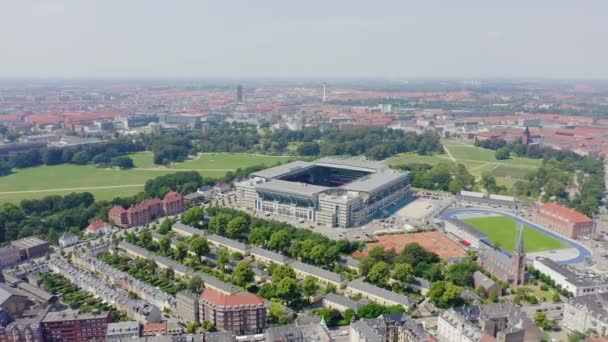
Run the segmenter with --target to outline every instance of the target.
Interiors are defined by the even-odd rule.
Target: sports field
[[[492,173],[496,178],[498,184],[510,187],[516,181],[524,178],[529,173],[541,166],[542,160],[516,157],[505,160],[497,160],[495,157],[495,151],[484,149],[471,145],[452,143],[446,143],[443,145],[446,153],[427,156],[421,156],[414,153],[399,154],[386,160],[389,165],[400,165],[416,163],[424,163],[433,165],[443,162],[457,162],[465,165],[470,173],[479,178],[483,172],[488,171]]]
[[[463,221],[488,235],[488,238],[492,243],[499,242],[504,249],[510,252],[514,250],[518,233],[516,221],[508,217],[502,216],[490,216],[486,217],[466,218],[461,220]],[[526,252],[535,252],[565,248],[569,248],[567,244],[530,227],[524,225],[524,248]]]
[[[128,170],[108,169],[100,168],[90,165],[74,165],[68,164],[52,166],[42,166],[19,170],[8,176],[0,177],[0,202],[17,202],[25,198],[39,198],[49,195],[63,195],[73,192],[79,192],[88,191],[94,194],[97,199],[110,199],[120,196],[132,195],[142,191],[147,180],[159,176],[179,171],[190,170],[199,171],[203,177],[218,178],[224,176],[226,172],[249,166],[261,164],[272,166],[279,162],[287,161],[290,157],[269,156],[246,154],[202,154],[196,159],[168,167],[153,165],[151,152],[139,152],[131,155],[135,164],[135,168]]]
[[[465,257],[467,254],[460,245],[447,238],[443,233],[436,231],[430,231],[407,234],[395,234],[378,236],[376,242],[367,243],[366,248],[362,251],[357,251],[351,255],[356,258],[366,257],[369,251],[376,247],[381,246],[387,250],[394,249],[397,253],[401,252],[406,245],[414,242],[419,244],[426,250],[437,253],[443,259],[447,259],[453,257]]]

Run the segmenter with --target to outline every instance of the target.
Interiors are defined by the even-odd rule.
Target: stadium
[[[302,221],[307,221],[331,227],[355,227],[364,224],[374,217],[388,214],[390,209],[410,195],[410,186],[409,173],[393,170],[381,162],[348,157],[327,157],[311,162],[297,161],[252,173],[249,179],[235,183],[237,204],[241,208],[255,211],[270,215],[289,217]]]

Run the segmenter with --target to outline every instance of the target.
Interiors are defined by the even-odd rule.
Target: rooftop
[[[329,271],[323,269],[318,267],[301,262],[297,260],[290,264],[290,265],[294,270],[304,272],[313,275],[322,279],[325,279],[337,283],[343,283],[346,279],[340,275],[336,273]]]
[[[217,291],[209,289],[205,289],[201,295],[200,300],[216,305],[226,307],[230,307],[248,305],[255,305],[253,306],[265,305],[264,300],[260,297],[254,294],[250,293],[239,293],[231,295],[226,295]]]
[[[539,210],[547,211],[557,215],[564,220],[574,223],[588,223],[594,221],[582,213],[572,209],[553,203],[546,203],[539,206]]]
[[[54,311],[48,312],[46,316],[43,320],[43,322],[59,322],[69,320],[78,320],[101,319],[106,319],[109,315],[109,311],[98,312],[82,313],[77,310],[67,309],[69,310],[58,311]]]
[[[379,297],[386,299],[399,304],[403,305],[406,309],[411,307],[416,303],[413,299],[407,296],[391,291],[378,287],[360,280],[356,279],[348,283],[348,288],[350,288],[373,295]]]

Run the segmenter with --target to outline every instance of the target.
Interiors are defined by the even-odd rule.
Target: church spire
[[[519,254],[523,254],[524,253],[524,249],[523,224],[520,223],[518,229],[519,227],[519,231],[517,243],[515,250],[515,253]]]

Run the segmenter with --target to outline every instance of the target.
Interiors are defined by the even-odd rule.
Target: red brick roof
[[[169,191],[165,196],[163,200],[167,201],[168,200],[180,200],[182,197],[182,195],[176,192],[172,191]]]
[[[112,215],[114,213],[119,215],[126,211],[123,207],[116,205],[109,210],[108,215]]]
[[[585,223],[592,222],[592,219],[582,213],[572,209],[553,203],[547,203],[539,206],[539,210],[548,211],[556,214],[571,222],[576,223]]]
[[[95,221],[91,223],[86,227],[86,231],[96,232],[97,231],[100,229],[104,229],[110,227],[110,224],[106,222],[102,221]]]
[[[203,292],[200,297],[201,300],[220,306],[224,306],[227,307],[231,306],[250,305],[261,305],[265,303],[262,298],[254,294],[246,293],[242,293],[231,295],[225,295],[221,293],[207,288]]]

